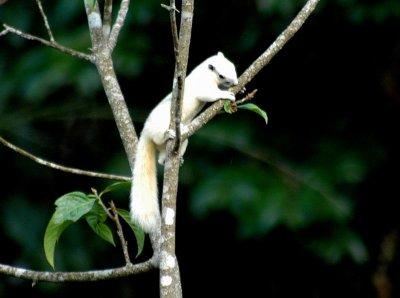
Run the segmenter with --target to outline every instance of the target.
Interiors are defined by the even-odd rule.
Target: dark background
[[[177,253],[182,276],[183,292],[186,297],[399,297],[398,208],[399,190],[398,186],[400,105],[400,5],[398,1],[324,0],[299,32],[247,87],[248,91],[259,89],[254,102],[268,112],[269,122],[266,126],[262,118],[248,111],[218,116],[191,138],[181,175],[178,200]],[[0,136],[36,155],[57,163],[79,168],[130,176],[125,155],[94,65],[9,34],[0,38]],[[78,190],[89,193],[91,187],[101,190],[112,182],[63,173],[41,166],[3,146],[0,150],[1,172],[0,184],[1,194],[0,223],[1,263],[37,270],[51,270],[45,259],[42,244],[44,231],[54,209],[54,201],[65,193]],[[267,48],[301,8],[303,1],[287,0],[206,1],[196,1],[189,66],[189,70],[209,56],[221,51],[234,62],[239,75]],[[168,13],[154,0],[132,1],[128,18],[114,55],[115,65],[137,132],[151,108],[171,89],[174,63]],[[68,297],[85,293],[98,297],[158,297],[158,274],[154,271],[139,276],[97,283],[39,284],[32,288],[30,282],[4,276],[0,277],[0,297],[15,297],[20,294],[30,297]],[[56,250],[56,269],[73,271],[107,268],[124,265],[122,252],[95,236],[83,221],[69,228],[62,236]],[[85,52],[90,48],[87,22],[81,1],[42,1],[56,39],[61,44]],[[34,1],[10,1],[0,6],[0,22],[43,37],[47,36]],[[128,189],[107,195],[121,208],[128,208]],[[152,253],[147,242],[145,252],[137,261],[144,260]],[[135,254],[135,246],[131,240],[132,259]]]

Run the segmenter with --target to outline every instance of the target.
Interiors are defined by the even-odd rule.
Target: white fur
[[[146,121],[140,138],[137,150],[133,175],[130,206],[132,219],[142,227],[144,231],[150,233],[158,230],[160,226],[160,214],[158,201],[156,176],[155,153],[156,148],[159,152],[159,157],[158,162],[163,164],[166,157],[166,150],[165,145],[167,137],[166,133],[169,127],[170,122],[171,94],[169,94],[153,109]],[[185,83],[182,112],[182,126],[188,125],[204,106],[208,102],[213,102],[219,99],[224,99],[235,100],[235,94],[225,89],[238,83],[235,67],[220,51],[218,54],[207,59],[195,68],[186,78]],[[189,141],[185,140],[181,146],[180,156],[183,156]]]

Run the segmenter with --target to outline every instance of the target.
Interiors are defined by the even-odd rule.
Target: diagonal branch
[[[48,33],[50,40],[51,43],[55,43],[55,40],[51,29],[46,15],[44,11],[40,0],[36,0],[37,5],[41,14],[42,18],[44,22],[44,24]]]
[[[18,153],[40,164],[48,167],[54,169],[73,174],[83,175],[92,177],[124,181],[130,181],[131,177],[117,175],[107,174],[89,171],[68,167],[64,166],[45,160],[34,155],[12,144],[0,136],[0,143]]]
[[[112,219],[115,223],[117,227],[117,234],[120,240],[122,249],[126,264],[131,264],[131,263],[128,251],[128,244],[124,237],[123,230],[121,224],[119,220],[119,217],[117,209],[113,201],[112,200],[110,204],[112,213],[113,214]]]
[[[49,41],[44,39],[24,32],[17,29],[6,24],[3,24],[4,29],[5,30],[1,31],[0,36],[5,35],[10,32],[19,36],[22,38],[29,40],[37,41],[41,43],[42,44],[55,49],[59,51],[70,55],[78,58],[86,60],[90,62],[94,62],[94,57],[91,55],[86,54],[69,48],[63,46],[54,41],[55,42]]]
[[[108,44],[110,51],[112,52],[116,45],[120,32],[120,31],[124,24],[128,12],[130,1],[131,0],[122,0],[120,8],[115,22],[112,28],[109,39]]]

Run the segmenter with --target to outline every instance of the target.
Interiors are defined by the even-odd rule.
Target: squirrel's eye
[[[224,76],[220,74],[219,73],[219,78],[223,80],[225,79],[225,76]]]

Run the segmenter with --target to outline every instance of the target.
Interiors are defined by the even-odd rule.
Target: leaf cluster
[[[63,232],[69,227],[81,219],[85,221],[97,236],[116,247],[112,230],[106,221],[110,218],[115,221],[114,216],[118,216],[124,220],[134,233],[137,241],[137,257],[142,252],[144,244],[144,232],[130,219],[129,211],[122,209],[115,209],[116,214],[112,214],[113,210],[105,209],[101,199],[103,194],[123,188],[127,187],[131,183],[123,182],[110,185],[98,195],[96,191],[92,194],[87,194],[77,191],[71,192],[63,195],[55,201],[56,208],[47,226],[44,236],[44,249],[47,261],[54,269],[54,257],[56,245]]]

